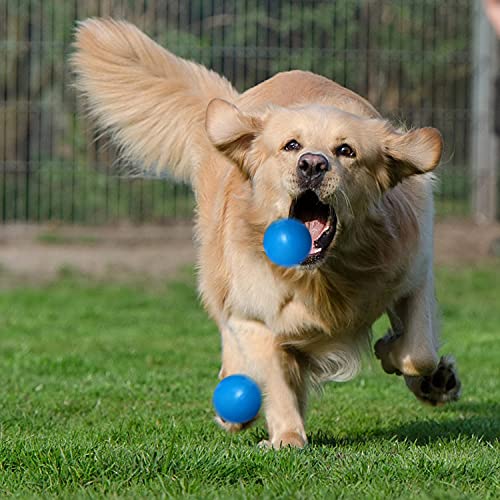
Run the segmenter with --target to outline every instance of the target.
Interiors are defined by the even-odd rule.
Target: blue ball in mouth
[[[312,244],[312,239],[309,231],[305,225],[298,219],[281,219],[274,222],[268,227],[264,235],[263,244],[265,253],[272,262],[280,266],[287,267],[292,267],[301,264],[308,256],[310,252]]]

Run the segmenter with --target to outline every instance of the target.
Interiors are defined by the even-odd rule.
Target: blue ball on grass
[[[260,410],[262,399],[260,388],[250,377],[240,374],[236,374],[227,377],[220,381],[215,390],[213,396],[213,403],[216,412],[225,422],[240,424],[249,422],[255,418]]]
[[[272,223],[267,229],[264,235],[263,244],[265,253],[272,262],[283,267],[292,267],[299,264],[305,260],[310,252],[312,241],[310,233],[306,226],[301,221],[294,219],[281,219]]]

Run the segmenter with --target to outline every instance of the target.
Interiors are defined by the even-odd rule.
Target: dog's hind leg
[[[260,386],[264,396],[264,409],[270,439],[262,444],[276,448],[289,446],[302,448],[307,442],[304,425],[304,418],[306,395],[306,385],[300,375],[300,366],[293,354],[282,348],[276,338],[275,334],[260,322],[232,318],[222,327],[223,349],[223,364],[219,377],[223,378],[235,373],[243,373],[253,378]],[[236,424],[229,424],[218,419],[218,423],[225,429],[231,432],[243,429],[246,425]]]
[[[450,357],[438,357],[438,322],[436,316],[436,308],[432,270],[429,270],[423,284],[409,295],[399,300],[388,312],[391,323],[391,330],[375,344],[375,355],[380,359],[384,370],[388,373],[402,374],[408,387],[421,401],[434,405],[439,405],[459,398],[461,385],[454,364]]]

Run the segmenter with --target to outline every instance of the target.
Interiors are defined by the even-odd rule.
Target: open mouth
[[[327,251],[335,236],[337,225],[337,218],[334,209],[330,206],[321,202],[317,195],[312,190],[306,190],[295,200],[292,203],[289,216],[303,222],[309,230],[312,240],[311,249],[307,258],[300,265],[307,265],[314,264],[322,260],[325,256]]]

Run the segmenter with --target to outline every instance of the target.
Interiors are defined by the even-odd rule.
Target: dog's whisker
[[[351,203],[347,195],[343,189],[339,187],[339,191],[342,195],[345,201],[346,206],[348,210],[354,218],[354,211]]]

